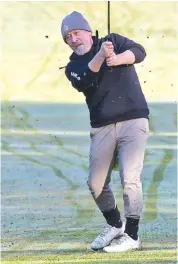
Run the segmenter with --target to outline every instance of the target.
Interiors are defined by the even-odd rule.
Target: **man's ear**
[[[89,35],[92,40],[92,32],[88,32],[91,33]]]

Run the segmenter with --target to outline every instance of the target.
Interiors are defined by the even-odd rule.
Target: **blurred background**
[[[90,243],[94,237],[98,228],[102,228],[104,221],[93,201],[86,185],[87,177],[89,142],[89,116],[84,96],[73,88],[65,76],[64,71],[58,68],[67,64],[71,51],[62,39],[60,30],[62,19],[74,10],[81,12],[87,19],[93,29],[93,35],[97,29],[101,38],[107,34],[107,2],[0,2],[2,56],[3,66],[0,73],[3,86],[1,93],[1,134],[2,192],[2,244],[5,257],[23,254],[26,249],[36,249],[65,248],[70,238],[70,248],[75,241],[83,246],[83,242]],[[177,2],[111,2],[111,32],[118,33],[132,39],[145,47],[147,54],[145,62],[135,65],[150,109],[150,136],[147,147],[143,172],[143,185],[145,204],[144,213],[140,230],[143,239],[151,238],[156,240],[155,247],[175,247],[176,243],[177,191],[177,181],[176,177],[177,169],[177,104],[176,100],[177,60],[177,37],[178,13]],[[122,213],[123,213],[122,192],[118,170],[113,170],[112,186]],[[154,246],[149,239],[145,243],[148,248]],[[70,233],[63,232],[64,228]]]
[[[68,58],[71,52],[68,47],[63,41],[60,32],[61,22],[64,17],[74,10],[81,12],[87,17],[95,35],[95,29],[99,30],[99,34],[103,37],[107,34],[107,2],[28,2],[1,2],[1,9],[0,11],[2,27],[3,61],[3,70],[2,74],[4,87],[3,98],[5,100],[41,102],[71,102],[73,103],[84,102],[83,95],[76,92],[70,85],[63,74],[65,70],[58,70],[59,66],[64,66],[68,63]],[[136,41],[140,42],[145,48],[147,52],[147,57],[144,63],[137,66],[145,95],[149,101],[175,101],[176,64],[177,60],[176,54],[177,44],[177,2],[132,2],[111,2],[111,32],[115,32],[129,37]]]

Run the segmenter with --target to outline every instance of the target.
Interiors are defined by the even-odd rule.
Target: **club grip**
[[[112,39],[109,35],[107,38],[107,41],[112,42]],[[109,67],[109,71],[112,72],[112,67]]]

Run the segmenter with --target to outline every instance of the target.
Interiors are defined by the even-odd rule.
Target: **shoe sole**
[[[141,245],[137,248],[135,248],[121,251],[106,251],[103,247],[103,251],[106,253],[116,253],[130,251],[137,251],[142,250],[142,245]]]

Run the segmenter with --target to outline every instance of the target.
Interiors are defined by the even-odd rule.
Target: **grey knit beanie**
[[[73,11],[72,13],[67,16],[63,19],[61,27],[61,32],[64,40],[66,43],[65,39],[66,35],[72,30],[85,30],[91,32],[92,32],[92,30],[86,19],[84,18],[82,14],[76,11]]]

